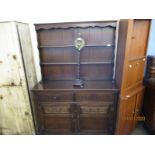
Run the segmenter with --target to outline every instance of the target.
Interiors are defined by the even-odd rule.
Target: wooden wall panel
[[[71,48],[41,48],[40,51],[40,58],[42,63],[56,63],[61,62],[59,63],[68,62],[75,62],[76,60],[77,51],[73,48],[75,47]]]
[[[42,63],[54,63],[61,62],[59,63],[68,62],[77,62],[77,49],[76,51],[75,47],[68,47],[64,48],[40,48],[40,58]],[[99,48],[93,47],[86,47],[82,50],[81,55],[81,61],[84,62],[113,62],[114,58],[114,56],[113,47],[97,47]]]
[[[43,79],[46,80],[74,80],[76,77],[76,67],[77,69],[76,65],[63,65],[59,64],[61,65],[46,65],[42,66],[42,71]]]

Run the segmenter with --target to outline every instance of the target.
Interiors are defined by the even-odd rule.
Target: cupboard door
[[[113,130],[114,118],[114,114],[113,110],[114,110],[113,104],[93,103],[95,102],[91,103],[90,102],[88,103],[80,103],[80,112],[78,120],[78,124],[79,132],[82,133],[86,133],[90,134],[93,133],[107,134],[107,133],[111,134]]]
[[[129,61],[127,71],[126,73],[125,88],[131,87],[132,86],[138,82],[143,80],[144,76],[145,60],[145,58],[137,60]]]
[[[39,104],[38,107],[38,115],[39,121],[38,119],[39,124],[38,124],[40,128],[40,131],[42,134],[47,133],[45,134],[60,133],[68,133],[72,132],[72,116],[70,106],[72,104],[68,103],[65,103],[66,102],[62,103],[52,103],[48,104],[48,103]]]
[[[117,129],[116,134],[130,134],[134,128],[134,113],[136,101],[136,93],[135,95],[130,97],[130,96],[127,95],[125,98],[120,99],[120,103],[119,118],[117,126]]]
[[[131,86],[136,82],[137,74],[137,68],[136,61],[132,61],[128,63],[126,75],[125,82],[125,88],[127,88]]]
[[[135,117],[134,121],[135,119],[135,126],[138,121],[144,121],[144,119],[141,115],[141,112],[143,103],[144,89],[141,90],[141,91],[137,93],[136,100],[135,110],[135,114],[134,119]]]

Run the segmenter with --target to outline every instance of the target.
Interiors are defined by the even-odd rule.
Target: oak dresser
[[[35,113],[37,124],[38,134],[128,134],[131,132],[131,121],[120,119],[124,114],[125,108],[127,108],[129,113],[135,109],[130,109],[130,105],[133,104],[134,96],[136,96],[134,102],[138,100],[140,105],[142,96],[137,93],[144,91],[143,90],[144,88],[142,83],[143,79],[143,74],[145,62],[146,47],[150,20],[123,20],[119,21],[84,22],[68,23],[38,24],[35,24],[38,40],[38,46],[40,57],[40,63],[42,75],[42,81],[35,86],[32,91],[33,93],[35,104]],[[130,130],[126,129],[127,125]],[[144,36],[140,36],[142,32]],[[122,102],[129,102],[127,104]],[[138,63],[135,67],[134,65]]]

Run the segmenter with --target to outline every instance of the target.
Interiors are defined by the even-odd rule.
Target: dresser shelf
[[[76,65],[79,63],[71,62],[54,62],[56,63],[52,62],[54,63],[39,63],[42,65]],[[113,64],[113,62],[111,61],[107,62],[81,62],[80,65],[94,65],[92,64],[100,65],[109,64]]]
[[[54,46],[48,45],[50,46],[47,45],[45,46],[40,46],[37,48],[63,48],[76,47],[73,45],[66,45],[58,46]],[[114,45],[109,44],[105,45],[101,45],[98,44],[94,45],[85,45],[85,47],[114,47]]]
[[[88,81],[90,80],[85,81],[85,84],[84,88],[74,88],[73,86],[74,80],[69,80],[63,81],[55,80],[53,81],[41,81],[31,90],[36,91],[53,91],[51,90],[55,91],[62,90],[60,91],[76,90],[76,91],[78,90],[82,91],[87,90],[99,90],[110,91],[114,91],[118,92],[119,90],[119,88],[115,85],[116,84],[110,81],[98,80],[92,80]]]

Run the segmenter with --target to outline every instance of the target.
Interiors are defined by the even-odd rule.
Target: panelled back
[[[77,74],[78,54],[78,50],[74,46],[74,42],[80,32],[82,38],[84,39],[86,44],[84,48],[80,51],[81,53],[81,65],[80,63],[81,70],[80,74],[81,79],[86,80],[112,80],[113,75],[114,59],[115,37],[116,21],[110,22],[94,23],[95,24],[89,23],[83,23],[67,24],[66,23],[64,27],[63,24],[48,24],[36,25],[37,34],[38,38],[38,47],[40,52],[41,66],[43,80],[72,80],[76,79]]]

